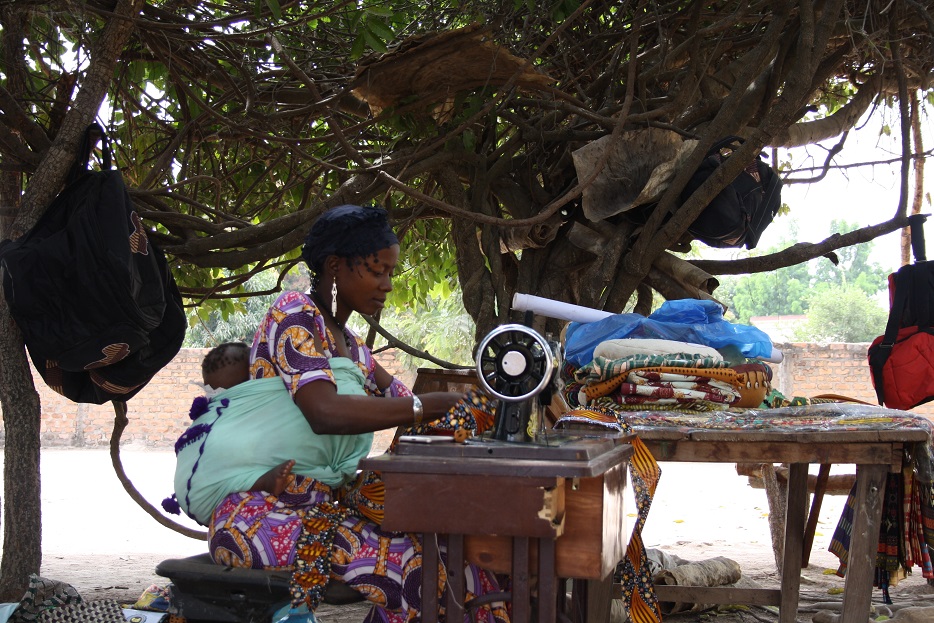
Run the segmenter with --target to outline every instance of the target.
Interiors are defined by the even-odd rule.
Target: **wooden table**
[[[658,461],[733,463],[790,463],[784,539],[783,568],[781,589],[742,589],[719,587],[655,586],[660,601],[690,603],[772,605],[780,607],[779,623],[793,623],[796,619],[800,585],[800,570],[807,512],[807,486],[808,464],[855,464],[857,485],[854,521],[850,545],[841,621],[865,620],[870,607],[883,499],[887,472],[902,471],[904,445],[927,441],[927,431],[921,428],[905,428],[885,430],[845,430],[796,432],[792,430],[747,430],[739,431],[637,427],[633,430],[650,449]]]
[[[626,540],[623,496],[627,478],[627,462],[633,452],[630,445],[613,440],[593,439],[580,441],[581,452],[575,454],[569,443],[560,453],[557,448],[501,442],[486,444],[400,444],[399,453],[364,459],[360,468],[381,471],[386,488],[384,529],[421,533],[423,550],[422,621],[432,623],[438,619],[438,535],[446,538],[448,589],[445,594],[446,621],[463,621],[465,590],[463,569],[466,560],[496,572],[512,573],[513,621],[524,623],[532,618],[532,592],[539,594],[537,622],[550,623],[556,620],[558,609],[565,607],[563,578],[594,580],[609,587],[601,599],[584,581],[576,582],[571,611],[572,620],[608,620],[613,571],[625,554]]]

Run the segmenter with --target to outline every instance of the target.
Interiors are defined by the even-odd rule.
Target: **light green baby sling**
[[[207,525],[216,506],[231,493],[250,490],[258,478],[274,467],[293,458],[296,462],[292,472],[316,479],[330,486],[340,486],[354,477],[359,460],[367,455],[372,445],[373,433],[350,435],[319,435],[314,433],[280,377],[247,381],[223,391],[210,400],[207,411],[192,422],[190,429],[210,427],[206,434],[196,436],[178,451],[174,483],[177,500],[183,510],[203,525]],[[329,360],[339,395],[365,395],[363,373],[351,359],[335,356]]]

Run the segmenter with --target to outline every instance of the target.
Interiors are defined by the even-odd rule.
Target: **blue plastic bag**
[[[607,340],[624,338],[663,339],[704,345],[717,349],[733,345],[745,356],[751,358],[769,358],[772,353],[772,341],[766,333],[752,326],[732,323],[723,319],[721,306],[714,301],[689,299],[665,301],[658,310],[647,317],[636,314],[616,314],[598,322],[586,323],[572,322],[567,329],[565,343],[565,359],[577,368],[590,363],[597,345]]]

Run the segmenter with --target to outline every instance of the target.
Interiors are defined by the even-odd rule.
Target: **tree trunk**
[[[0,564],[0,602],[18,602],[26,590],[30,573],[38,573],[41,562],[41,546],[39,444],[40,405],[28,364],[20,332],[13,321],[4,297],[0,297],[0,403],[2,407],[5,435],[4,470],[4,531],[2,564]],[[0,208],[5,213],[16,210],[19,202],[18,174],[5,174],[0,182]],[[0,233],[5,239],[10,220],[4,217]]]
[[[41,550],[39,442],[40,403],[33,382],[20,332],[14,324],[4,297],[0,295],[0,405],[3,415],[5,436],[4,473],[3,557],[0,566],[0,602],[18,602],[26,590],[30,573],[38,573],[41,563]],[[24,37],[21,17],[11,10],[5,10],[2,16],[4,30],[3,55],[8,71],[8,90],[15,98],[24,93],[25,67],[16,63]],[[0,239],[8,239],[21,204],[23,179],[20,173],[12,171],[0,174]]]

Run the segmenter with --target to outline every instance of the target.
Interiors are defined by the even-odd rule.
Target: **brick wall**
[[[776,344],[786,357],[781,365],[773,365],[773,384],[787,396],[809,396],[824,393],[836,393],[875,403],[876,401],[870,378],[870,372],[865,358],[866,348],[864,344],[847,344],[837,343],[824,346],[801,343]]]
[[[784,355],[783,363],[773,366],[773,385],[787,396],[813,396],[825,393],[834,393],[876,404],[877,400],[867,361],[868,343],[849,344],[837,343],[822,345],[803,343],[776,344]],[[915,408],[912,412],[929,416],[934,415],[934,401]]]
[[[200,363],[207,349],[183,349],[175,359],[159,373],[148,386],[129,402],[129,424],[123,434],[122,443],[137,446],[170,448],[189,423],[188,413],[191,402],[199,393],[191,381],[200,381]],[[812,344],[795,343],[778,345],[785,355],[783,363],[774,366],[774,385],[787,396],[812,396],[823,393],[841,394],[875,404],[875,398],[866,361],[867,344],[832,344],[824,346]],[[72,403],[47,388],[39,376],[34,372],[42,406],[41,439],[43,446],[107,446],[112,431],[114,414],[110,404],[101,406]],[[411,386],[415,374],[400,367],[392,350],[377,355],[382,366]],[[934,416],[934,402],[912,410],[917,413]],[[0,423],[0,442],[4,436]]]
[[[186,429],[190,422],[188,414],[193,399],[200,394],[199,388],[191,383],[201,381],[201,361],[209,349],[182,349],[169,365],[159,372],[147,386],[128,403],[129,422],[122,435],[121,444],[159,448],[172,448],[179,435]],[[39,375],[33,369],[33,377],[40,396],[42,411],[40,436],[43,447],[62,446],[84,447],[107,446],[113,429],[114,412],[110,403],[103,405],[75,404],[49,389]],[[402,368],[393,350],[380,352],[376,357],[385,369],[411,386],[415,374]],[[0,443],[4,438],[2,422],[0,422]]]

